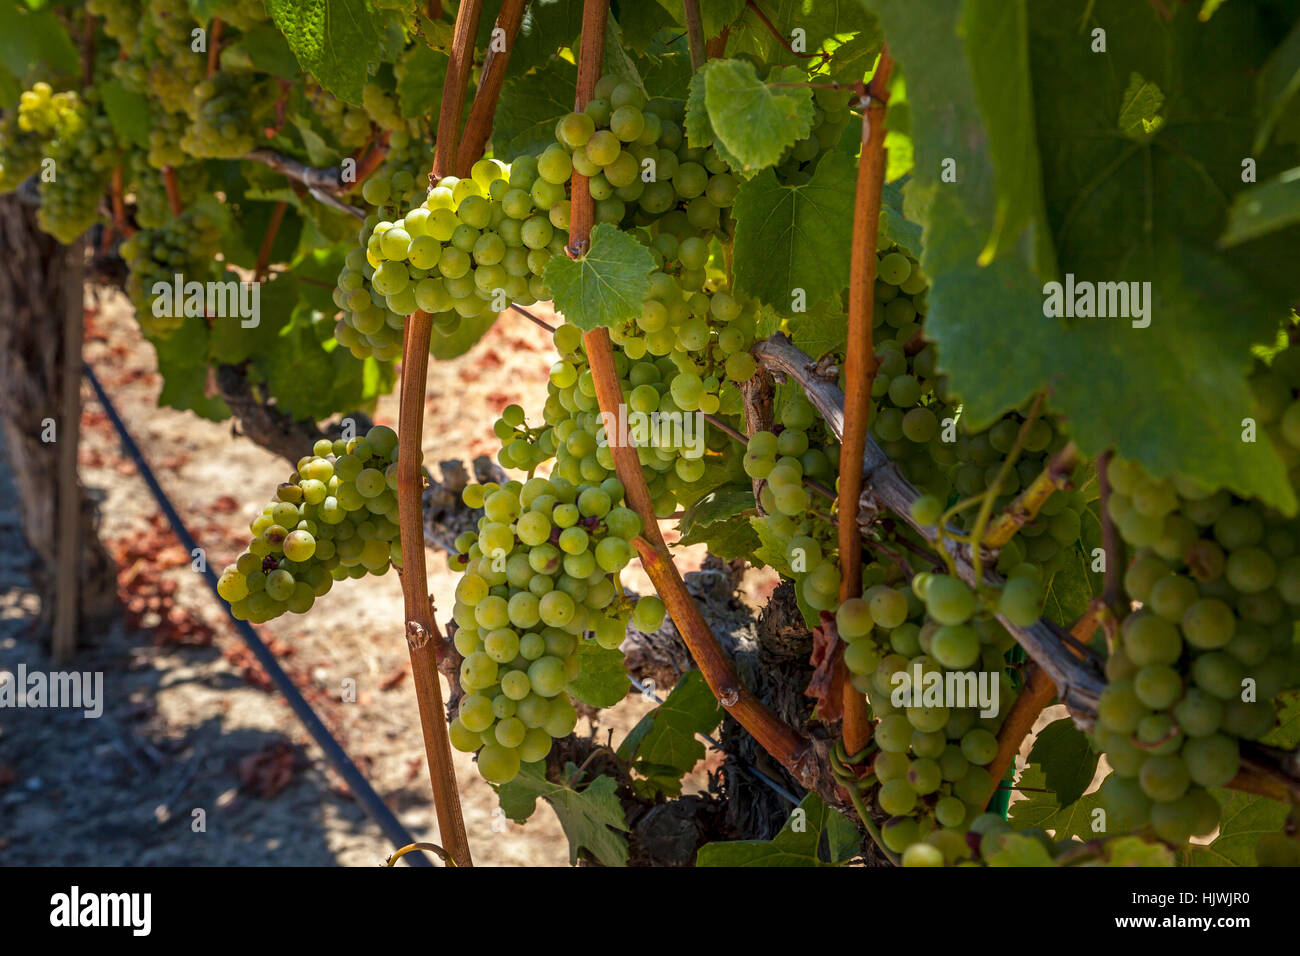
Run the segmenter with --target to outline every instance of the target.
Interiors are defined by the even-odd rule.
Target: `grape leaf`
[[[252,68],[290,82],[296,82],[299,71],[298,64],[282,33],[271,24],[263,23],[255,26],[240,35],[237,41],[222,50],[223,60],[229,49],[238,48],[244,52]]]
[[[97,84],[105,110],[120,139],[147,150],[149,144],[150,119],[147,101],[143,94],[127,89],[114,79]]]
[[[1046,777],[1041,767],[1031,763],[1021,774],[1015,786],[1022,789],[1024,799],[1011,802],[1007,819],[1017,830],[1038,827],[1053,832],[1057,841],[1073,837],[1085,840],[1093,839],[1098,835],[1092,828],[1094,811],[1100,807],[1099,792],[1088,793],[1063,807],[1049,787]]]
[[[1171,867],[1176,865],[1174,853],[1169,847],[1159,843],[1149,843],[1136,836],[1125,836],[1107,842],[1105,849],[1106,853],[1106,867],[1154,867]]]
[[[1118,124],[1122,134],[1137,142],[1146,143],[1164,124],[1164,117],[1159,114],[1164,102],[1164,95],[1157,85],[1145,79],[1139,73],[1133,72],[1130,77],[1129,85],[1122,96]]]
[[[678,528],[684,534],[742,514],[755,508],[752,486],[729,483],[720,486],[707,493],[686,509]]]
[[[1064,567],[1052,575],[1046,589],[1044,615],[1051,621],[1068,629],[1086,610],[1096,591],[1089,569],[1089,556],[1075,543],[1067,548],[1067,559]]]
[[[573,89],[576,82],[576,67],[564,60],[557,60],[544,72],[540,71],[508,79],[502,90],[493,122],[493,143],[495,155],[507,162],[524,153],[537,153],[555,142],[555,128],[557,121],[573,109]]]
[[[267,11],[284,36],[302,69],[312,74],[323,87],[337,97],[355,105],[361,105],[363,88],[367,80],[369,63],[382,61],[385,40],[380,28],[383,22],[363,0],[266,0]]]
[[[675,796],[681,793],[681,778],[705,756],[705,748],[696,735],[712,733],[722,719],[723,711],[699,670],[692,670],[684,674],[664,701],[635,725],[618,748],[618,755],[623,760],[631,763],[644,775],[650,778],[660,792]]]
[[[163,379],[163,385],[157,401],[160,407],[169,407],[184,411],[189,410],[206,419],[220,422],[231,415],[229,408],[219,396],[209,397],[206,393],[207,380],[206,361],[211,334],[205,322],[197,316],[190,316],[167,338],[150,339],[157,352],[159,372]]]
[[[1069,418],[1076,442],[1090,456],[1111,445],[1161,478],[1179,472],[1213,487],[1227,486],[1292,513],[1297,502],[1278,456],[1267,442],[1242,443],[1239,424],[1252,410],[1247,380],[1252,343],[1271,338],[1290,301],[1283,285],[1297,281],[1281,254],[1290,229],[1251,244],[1252,259],[1216,248],[1226,196],[1240,191],[1240,158],[1249,154],[1248,131],[1223,113],[1248,97],[1246,71],[1204,69],[1259,48],[1263,38],[1256,12],[1242,5],[1221,10],[1211,31],[1182,8],[1167,23],[1147,5],[1072,0],[1064,7],[1029,6],[1035,114],[993,124],[985,120],[973,92],[992,83],[1000,62],[1008,63],[1003,89],[980,99],[987,110],[1011,108],[1025,99],[1005,93],[1024,80],[1012,67],[1021,58],[980,49],[960,36],[957,0],[939,0],[923,8],[893,0],[873,0],[899,61],[925,64],[908,77],[916,167],[906,192],[908,214],[926,226],[922,266],[932,279],[926,328],[973,428],[983,427],[1042,387],[1050,387],[1052,408]],[[997,218],[993,131],[1036,124],[1048,221],[1026,223],[1023,242],[1009,244],[985,267],[979,264]],[[1062,270],[1088,281],[1149,281],[1150,327],[1134,329],[1127,319],[1077,319],[1070,325],[1044,315],[1046,271],[1034,245],[1050,226]],[[1116,125],[1126,80],[1132,71],[1152,79],[1166,95],[1167,125],[1146,145],[1119,136]],[[1096,56],[1075,29],[1086,7],[1111,40],[1107,56]],[[956,183],[941,180],[946,159],[955,165]],[[991,59],[979,72],[969,66],[972,56]]]
[[[856,827],[849,819],[830,807],[814,792],[809,792],[774,839],[770,841],[741,841],[708,843],[698,850],[696,865],[702,867],[788,867],[816,867],[841,865],[858,852],[860,841]],[[823,834],[826,838],[826,853],[822,853]]]
[[[582,0],[531,0],[526,9],[510,58],[509,74],[519,75],[550,61],[558,49],[575,44],[581,30]]]
[[[701,543],[706,544],[709,552],[725,560],[734,560],[739,558],[750,559],[761,544],[746,516],[737,516],[705,526],[698,526],[682,536],[678,542],[682,547]]]
[[[401,112],[404,117],[410,118],[424,115],[439,108],[446,77],[448,57],[423,45],[416,45],[403,55],[400,72],[397,80],[396,91]]]
[[[883,186],[881,215],[878,230],[881,235],[919,258],[922,251],[922,229],[918,224],[907,218],[903,210],[903,188],[905,180],[895,182],[888,182]]]
[[[64,26],[52,6],[35,12],[8,0],[0,5],[0,64],[21,81],[28,84],[39,78],[73,77],[80,74],[80,58]]]
[[[1050,867],[1054,865],[1051,856],[1042,841],[1031,836],[1015,833],[996,833],[984,838],[981,844],[981,851],[987,865],[991,867]]]
[[[1256,238],[1278,229],[1300,223],[1300,165],[1269,181],[1253,185],[1236,196],[1230,209],[1227,226],[1222,239],[1224,245],[1230,246]]]
[[[1191,844],[1183,854],[1189,865],[1218,867],[1229,866],[1256,866],[1254,847],[1262,835],[1281,831],[1288,815],[1287,806],[1264,797],[1218,789],[1210,792],[1222,807],[1218,837],[1208,845]]]
[[[1085,734],[1077,728],[1071,718],[1063,718],[1048,725],[1038,733],[1029,756],[1029,761],[1040,766],[1045,774],[1048,788],[1054,790],[1058,804],[1070,805],[1079,799],[1093,779],[1099,756],[1092,748]]]
[[[758,76],[753,63],[741,60],[713,60],[704,69],[705,104],[714,134],[741,163],[743,169],[756,170],[774,165],[786,150],[811,132],[813,110],[811,89],[805,86],[785,87],[770,86]],[[786,81],[783,74],[774,79]]]
[[[1292,750],[1300,745],[1300,691],[1283,691],[1278,700],[1279,704],[1278,725],[1262,738],[1261,742],[1267,745]]]
[[[847,343],[848,319],[841,296],[829,298],[805,311],[793,313],[787,321],[790,338],[796,346],[813,358],[818,358],[830,352],[843,353]]]
[[[599,776],[581,792],[547,780],[544,775],[544,762],[537,762],[523,765],[514,779],[498,788],[501,808],[510,819],[523,824],[534,811],[537,798],[543,798],[551,805],[569,842],[571,864],[576,863],[580,850],[587,849],[605,866],[625,866],[628,858],[627,838],[620,832],[629,830],[623,808],[615,792],[616,784],[611,777]],[[565,779],[570,779],[578,768],[569,762],[564,769]]]
[[[691,76],[688,86],[683,130],[690,147],[704,149],[712,146],[719,156],[731,170],[743,179],[752,179],[758,170],[746,169],[744,163],[729,150],[725,144],[715,136],[705,103],[706,81],[708,63],[702,69]]]
[[[626,698],[630,685],[623,654],[620,650],[604,648],[593,639],[582,639],[578,645],[577,652],[581,667],[580,675],[567,683],[565,689],[568,694],[593,707],[601,708],[613,706]]]
[[[1261,118],[1253,144],[1255,153],[1262,152],[1284,115],[1293,105],[1300,90],[1300,22],[1298,22],[1268,58],[1260,71],[1257,83],[1257,108]]]
[[[851,245],[856,172],[853,158],[838,152],[825,155],[806,185],[781,186],[770,168],[741,186],[732,212],[736,220],[733,265],[736,287],[742,293],[753,296],[783,315],[791,315],[796,291],[802,289],[809,307],[844,290],[849,280],[849,257],[844,253]]]
[[[779,39],[752,7],[746,6],[731,28],[728,38],[728,54],[733,55],[750,54],[765,62],[806,66],[812,61],[791,52],[780,39],[783,38],[802,53],[812,54],[822,50],[830,54],[829,73],[833,79],[857,82],[869,71],[882,43],[879,25],[861,6],[849,0],[763,0],[762,11],[781,35]]]
[[[574,261],[563,255],[552,256],[546,265],[544,280],[551,289],[555,307],[568,321],[584,331],[615,325],[638,316],[649,289],[649,276],[655,267],[650,251],[630,235],[607,223],[601,223],[593,229],[589,248],[584,255]]]
[[[245,328],[243,324],[246,319],[233,315],[212,317],[209,352],[210,361],[216,364],[238,364],[260,353],[273,351],[278,347],[277,338],[287,323],[299,293],[299,283],[290,275],[286,274],[272,280],[261,283],[258,290],[258,325]],[[226,281],[238,281],[239,277],[233,273],[226,273]]]

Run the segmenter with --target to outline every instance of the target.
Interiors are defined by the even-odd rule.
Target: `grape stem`
[[[1102,536],[1103,555],[1105,563],[1103,571],[1103,599],[1117,617],[1122,614],[1126,604],[1124,593],[1122,572],[1124,553],[1123,544],[1109,512],[1109,502],[1112,490],[1108,475],[1108,469],[1114,453],[1108,449],[1099,456],[1097,464],[1100,497],[1099,508]]]
[[[455,859],[442,847],[437,844],[429,842],[416,842],[400,848],[387,858],[385,866],[393,867],[400,858],[410,852],[420,850],[434,853],[441,858],[447,867],[457,867]]]
[[[494,31],[500,30],[504,39],[504,48],[499,50],[496,41],[490,45],[481,71],[479,85],[472,103],[464,134],[456,154],[456,175],[462,178],[468,177],[474,164],[482,155],[492,130],[494,116],[499,96],[504,83],[509,61],[520,27],[528,0],[504,0],[497,18]]]
[[[983,495],[974,525],[969,535],[976,582],[984,581],[984,544],[983,537],[998,493],[1018,458],[1033,425],[1041,413],[1044,402],[1044,393],[1040,390],[1036,394],[1028,414],[1018,430],[1016,437],[995,478]]]
[[[745,686],[687,590],[660,531],[645,477],[634,447],[615,441],[610,444],[617,476],[624,485],[628,505],[643,518],[643,532],[633,541],[644,567],[711,691],[732,717],[804,786],[816,790],[830,787],[829,776],[810,741],[785,724]],[[574,110],[581,111],[591,99],[601,70],[609,0],[584,0]],[[608,329],[601,327],[585,332],[583,340],[601,411],[611,413],[623,400]],[[586,177],[573,173],[569,251],[585,248],[594,220],[594,203]]]
[[[860,466],[871,416],[871,393],[877,369],[873,341],[876,254],[886,160],[884,133],[893,63],[886,47],[880,54],[870,85],[870,101],[862,121],[860,158],[856,186],[850,269],[848,328],[845,366],[846,386],[841,458],[839,463],[838,546],[841,575],[839,594],[840,602],[862,595],[862,541],[857,519],[862,488],[862,470]],[[842,643],[836,643],[833,682],[841,685],[842,738],[849,753],[861,750],[871,740],[871,721],[864,695],[853,686],[844,663]]]
[[[991,550],[1000,549],[1024,526],[1034,520],[1043,506],[1055,491],[1068,489],[1071,485],[1071,476],[1080,459],[1077,446],[1071,441],[1048,461],[1038,476],[989,525],[983,540],[984,545]]]
[[[288,204],[287,200],[281,200],[276,205],[271,214],[266,231],[261,244],[256,262],[254,274],[254,280],[259,283],[265,280],[268,272],[273,246],[284,217]]]
[[[172,166],[168,165],[162,168],[162,176],[170,210],[174,218],[180,216],[184,210],[184,204],[181,196],[178,179],[175,170]]]
[[[208,41],[206,76],[211,77],[218,69],[225,24],[224,19],[214,16],[209,34]]]

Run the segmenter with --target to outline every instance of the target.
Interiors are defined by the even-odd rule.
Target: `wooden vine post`
[[[862,461],[871,414],[871,393],[876,371],[873,341],[876,252],[886,158],[884,143],[892,59],[884,47],[867,91],[862,123],[862,142],[856,190],[849,293],[848,332],[845,368],[846,389],[838,490],[838,548],[841,566],[840,602],[860,596],[862,579],[861,536],[857,519],[863,484]],[[841,652],[835,668],[842,695],[842,736],[847,754],[859,753],[870,741],[871,725],[864,695],[851,684]]]
[[[422,435],[432,317],[420,310],[407,318],[402,362],[398,437],[397,490],[400,536],[403,564],[401,572],[406,634],[434,800],[443,846],[459,868],[472,866],[454,768],[437,665],[438,652],[445,638],[437,627],[428,590],[423,521]],[[473,44],[482,0],[467,0],[459,7],[441,108],[434,162],[429,177],[431,184],[447,174],[456,154],[462,103],[472,60]]]
[[[621,443],[618,436],[613,436],[610,445],[617,475],[625,487],[628,504],[643,518],[644,532],[635,542],[645,569],[712,692],[727,711],[770,754],[807,787],[814,784],[817,762],[810,741],[783,723],[744,684],[699,611],[676,568],[659,529],[652,502],[635,448]],[[585,0],[583,16],[575,110],[583,110],[592,97],[601,69],[609,0]],[[612,343],[607,329],[603,327],[584,333],[584,344],[602,412],[615,414],[624,400],[616,372]],[[569,256],[579,258],[586,253],[594,218],[594,205],[587,178],[574,171],[573,178]]]

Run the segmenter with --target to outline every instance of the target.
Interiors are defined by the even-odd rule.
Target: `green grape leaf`
[[[681,779],[706,755],[704,746],[696,735],[712,733],[722,719],[723,711],[699,670],[692,670],[684,674],[664,701],[636,724],[618,748],[618,755],[622,760],[633,763],[637,770],[654,781],[657,790],[672,796],[681,795]]]
[[[70,78],[80,75],[80,57],[65,27],[52,6],[37,10],[27,9],[13,2],[0,3],[0,64],[27,86],[38,79],[50,79],[57,90],[63,86],[57,82],[59,77]]]
[[[404,55],[401,62],[402,68],[397,81],[396,90],[401,114],[408,118],[422,116],[439,108],[449,60],[447,56],[422,45],[415,45]]]
[[[299,292],[299,283],[291,275],[283,275],[271,281],[261,283],[258,289],[258,325],[245,328],[243,323],[250,320],[233,315],[212,317],[209,351],[210,361],[217,364],[238,364],[264,351],[274,350],[281,331],[288,322]],[[239,281],[239,276],[229,271],[224,278],[229,281]]]
[[[715,36],[725,28],[731,28],[746,7],[746,0],[710,0],[700,4],[702,25],[706,37]],[[676,0],[657,0],[658,3],[671,18],[672,22],[679,27],[684,26],[684,16],[681,3]]]
[[[576,50],[576,42],[581,30],[583,0],[533,0],[527,6],[509,63],[510,74],[521,75],[535,67],[547,64],[560,48],[571,46]]]
[[[1164,124],[1164,117],[1159,113],[1164,103],[1164,95],[1157,85],[1145,79],[1139,73],[1133,72],[1130,77],[1130,82],[1122,97],[1118,122],[1119,129],[1126,137],[1140,143],[1148,142]]]
[[[628,4],[622,4],[619,13],[620,25],[623,31],[624,41],[629,48],[639,53],[645,53],[660,32],[673,26],[676,22],[664,7],[652,2],[639,2]]]
[[[787,321],[790,338],[797,347],[815,359],[832,352],[842,353],[847,346],[848,318],[841,296],[828,298],[805,311],[793,313]]]
[[[809,792],[772,841],[741,841],[709,843],[699,848],[696,865],[702,867],[815,867],[840,865],[850,859],[859,851],[860,841],[856,826],[846,817],[827,805],[815,792]],[[823,852],[823,836],[826,846]]]
[[[1077,543],[1066,548],[1068,556],[1064,567],[1052,575],[1046,589],[1044,615],[1051,621],[1068,629],[1086,610],[1095,593],[1094,583],[1089,568],[1090,557]]]
[[[524,153],[539,153],[555,141],[556,122],[573,109],[573,89],[576,82],[576,67],[564,60],[557,60],[545,70],[507,79],[502,89],[493,123],[493,142],[495,155],[507,162]]]
[[[270,74],[286,81],[296,82],[299,72],[299,65],[283,34],[269,23],[262,23],[241,34],[236,42],[223,49],[223,58],[229,48],[237,48],[243,51],[253,69]]]
[[[328,245],[312,242],[309,247],[304,243],[306,250],[293,262],[286,276],[310,280],[299,283],[300,300],[322,313],[332,313],[338,309],[332,298],[332,289],[351,247],[351,243],[337,243]]]
[[[707,545],[709,552],[725,560],[750,559],[760,546],[760,541],[750,524],[748,517],[739,515],[735,517],[715,522],[706,526],[697,526],[688,533],[684,534],[678,543],[683,547],[702,543]]]
[[[275,203],[247,201],[240,204],[236,220],[236,232],[223,235],[222,249],[227,262],[248,269],[253,269],[256,265],[261,245],[268,231],[275,207]],[[304,220],[292,204],[285,211],[271,248],[269,263],[278,263],[288,261],[297,247]]]
[[[115,80],[107,80],[98,84],[97,88],[100,93],[105,110],[120,140],[131,143],[138,147],[148,149],[149,135],[151,127],[147,100],[143,94],[128,90]]]
[[[705,103],[706,81],[707,71],[703,69],[690,77],[684,123],[684,131],[687,142],[691,147],[704,149],[712,146],[720,157],[732,171],[744,179],[752,179],[758,170],[745,169],[745,164],[727,148],[725,144],[715,136]]]
[[[1300,746],[1300,691],[1290,690],[1282,693],[1278,698],[1279,705],[1278,725],[1262,738],[1261,742],[1267,745],[1292,750]]]
[[[314,114],[293,112],[288,117],[289,123],[299,132],[310,164],[318,167],[331,165],[338,156],[338,150],[327,142],[322,133],[317,131]]]
[[[785,150],[810,134],[813,115],[812,92],[807,86],[779,87],[760,79],[753,64],[742,60],[713,60],[700,70],[704,74],[705,104],[714,134],[740,161],[743,169],[754,170],[770,167],[778,162]],[[780,82],[790,81],[785,73],[777,71],[773,79]]]
[[[333,372],[330,356],[322,349],[311,329],[302,324],[295,323],[281,332],[270,349],[257,353],[253,360],[256,367],[265,378],[267,390],[281,408],[295,418],[319,420],[329,416],[335,409],[329,407],[329,392],[320,387],[320,383],[328,381]]]
[[[567,683],[565,690],[571,696],[593,707],[600,708],[611,707],[623,700],[627,695],[630,685],[623,654],[620,650],[603,648],[593,639],[583,639],[578,644],[577,653],[582,668],[579,676]]]
[[[1190,866],[1256,866],[1255,846],[1261,836],[1282,831],[1289,811],[1286,806],[1268,798],[1226,790],[1217,789],[1210,792],[1222,807],[1218,836],[1209,845],[1193,844],[1182,854]]]
[[[738,516],[755,508],[752,486],[728,483],[716,488],[703,495],[686,510],[678,527],[684,534],[689,533],[695,529],[707,527],[717,522]]]
[[[0,109],[11,110],[17,108],[22,90],[22,85],[9,69],[2,63],[0,63]]]
[[[737,290],[758,299],[781,314],[791,316],[801,292],[807,308],[842,291],[849,282],[849,258],[845,251],[851,246],[856,172],[854,160],[841,152],[825,155],[806,185],[781,186],[770,168],[741,186],[732,212],[736,220],[733,265]]]
[[[1028,760],[1040,766],[1045,774],[1048,789],[1054,790],[1057,803],[1064,805],[1072,804],[1080,798],[1093,779],[1099,756],[1092,748],[1085,734],[1077,728],[1071,718],[1063,718],[1048,725],[1038,733]]]
[[[362,0],[266,0],[267,11],[284,36],[302,69],[312,74],[325,89],[348,103],[360,105],[370,63],[383,60],[385,22]]]
[[[1222,239],[1224,245],[1231,246],[1257,238],[1275,230],[1300,223],[1300,165],[1269,181],[1253,185],[1239,193],[1234,199],[1230,209],[1227,226]]]
[[[1175,855],[1169,847],[1159,843],[1149,843],[1136,836],[1125,836],[1107,842],[1105,848],[1106,860],[1105,865],[1109,867],[1171,867],[1176,865]]]
[[[1255,153],[1262,151],[1288,112],[1295,113],[1294,106],[1300,87],[1300,22],[1297,22],[1265,62],[1258,76],[1256,101],[1258,113],[1261,117],[1253,144]]]
[[[205,322],[197,316],[189,316],[168,338],[150,339],[157,352],[159,372],[164,382],[157,401],[158,407],[169,407],[184,411],[191,411],[205,419],[220,421],[230,417],[230,409],[219,396],[207,397],[206,356],[209,348],[210,332]]]
[[[622,29],[613,15],[607,17],[603,53],[602,75],[617,77],[622,82],[629,83],[637,88],[643,93],[647,92],[637,67],[626,51],[622,38]]]
[[[649,250],[629,234],[608,223],[600,223],[592,230],[589,249],[575,261],[563,255],[552,256],[546,266],[544,277],[546,284],[551,288],[555,307],[568,321],[584,331],[613,326],[639,315],[649,288],[649,275],[655,269],[654,260]]]
[[[1093,812],[1101,806],[1098,792],[1088,793],[1063,807],[1055,793],[1051,791],[1042,768],[1032,763],[1021,774],[1015,786],[1022,789],[1024,799],[1010,803],[1008,820],[1015,829],[1040,828],[1053,832],[1057,841],[1073,838],[1088,840],[1098,837],[1098,833],[1093,831]]]
[[[605,866],[625,866],[628,858],[627,838],[621,833],[629,830],[622,806],[615,792],[616,784],[612,778],[600,775],[581,791],[546,780],[543,761],[523,765],[515,779],[498,787],[501,808],[510,819],[523,824],[534,811],[537,798],[543,798],[551,805],[569,842],[571,864],[576,864],[579,852],[585,848]],[[569,762],[564,769],[565,778],[570,779],[578,768]]]
[[[1043,842],[1033,837],[1017,833],[999,833],[985,837],[981,844],[981,851],[987,865],[991,867],[1050,867],[1054,865],[1052,858]]]
[[[438,360],[449,360],[465,354],[479,342],[499,317],[498,313],[487,312],[477,316],[462,317],[455,331],[445,334],[434,328],[431,335],[430,348],[431,355]]]
[[[903,210],[903,187],[906,181],[894,182],[885,183],[882,192],[882,202],[881,215],[878,229],[879,234],[919,258],[922,251],[922,228],[907,218]]]
[[[1029,38],[1016,35],[1032,56],[1034,114],[987,119],[985,113],[1023,109],[1021,55],[968,42],[957,0],[939,0],[923,7],[897,0],[871,0],[901,64],[924,64],[907,76],[916,167],[906,192],[908,215],[926,226],[922,267],[931,279],[926,333],[938,343],[940,363],[973,428],[982,428],[1041,388],[1050,388],[1052,409],[1069,420],[1075,441],[1088,456],[1112,446],[1159,478],[1179,474],[1259,498],[1291,514],[1296,496],[1270,443],[1241,441],[1241,421],[1252,413],[1248,383],[1252,343],[1271,340],[1294,295],[1297,273],[1285,264],[1291,230],[1278,231],[1240,251],[1218,249],[1226,198],[1240,192],[1240,159],[1250,153],[1248,130],[1222,116],[1227,106],[1250,98],[1248,71],[1223,67],[1227,48],[1236,64],[1262,50],[1268,36],[1257,10],[1245,5],[1223,7],[1210,31],[1182,7],[1166,22],[1150,6],[1107,0],[1068,0],[1065,8],[1030,7]],[[1022,151],[1034,148],[1022,133],[1037,126],[1045,220],[1029,210],[1023,226],[982,266],[1001,214],[1002,192],[997,133],[1017,128]],[[1142,295],[1143,308],[1129,308],[1130,318],[1052,318],[1049,280],[1073,284],[1072,276],[1089,283],[1111,282]],[[1137,71],[1165,92],[1167,124],[1145,145],[1117,135],[1116,124],[1129,75]],[[1093,54],[1074,26],[1082,22],[1103,27],[1111,41],[1105,57]],[[1050,269],[1041,248],[1051,234],[1062,274]],[[1027,177],[1006,187],[1036,193],[1034,181]]]
[[[830,55],[828,70],[832,79],[857,82],[870,70],[882,43],[882,34],[876,21],[861,5],[850,0],[819,0],[815,4],[802,0],[769,0],[761,5],[763,13],[776,29],[799,53],[791,53],[753,8],[746,6],[730,29],[727,48],[730,55],[750,54],[767,63],[796,65],[804,68],[815,62],[797,54],[814,54],[823,51]]]

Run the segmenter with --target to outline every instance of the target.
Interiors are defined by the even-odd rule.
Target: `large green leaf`
[[[617,753],[621,759],[632,763],[638,771],[649,779],[658,791],[671,795],[680,795],[682,777],[692,769],[706,753],[698,735],[711,733],[722,719],[723,711],[699,670],[692,670],[683,675],[666,699],[655,709],[638,722],[620,745]]]
[[[1027,98],[1013,92],[1023,80],[1005,42],[987,52],[962,35],[960,0],[938,0],[923,7],[898,0],[867,0],[880,14],[892,48],[908,72],[915,169],[907,194],[909,211],[926,226],[922,265],[932,280],[927,327],[973,428],[982,427],[1044,386],[1087,455],[1112,446],[1160,477],[1178,473],[1264,499],[1290,513],[1297,505],[1280,459],[1267,442],[1241,442],[1241,422],[1252,410],[1247,380],[1251,344],[1271,338],[1289,302],[1286,286],[1297,278],[1280,253],[1290,229],[1227,254],[1216,248],[1228,197],[1240,190],[1241,158],[1250,152],[1250,129],[1237,106],[1249,97],[1249,77],[1235,65],[1268,51],[1256,13],[1244,5],[1227,6],[1207,26],[1179,7],[1167,23],[1150,5],[1104,0],[1029,4],[1034,116],[988,119],[983,111],[1023,109]],[[1038,238],[1044,224],[1028,221],[1019,242],[997,244],[999,255],[981,267],[999,221],[999,131],[1036,123],[1047,214],[1060,270],[1088,282],[1150,282],[1146,328],[1119,318],[1063,320],[1045,316],[1046,280]],[[1124,97],[1135,72],[1158,86],[1165,98],[1163,126],[1147,143],[1134,142],[1119,129]],[[1095,55],[1081,23],[1106,29],[1108,52]],[[955,163],[956,182],[942,181],[945,159]],[[996,98],[978,94],[995,86],[1003,91]]]
[[[1223,241],[1225,245],[1233,245],[1257,238],[1275,230],[1300,223],[1300,165],[1267,182],[1257,184],[1239,193],[1234,199]]]
[[[1260,121],[1254,143],[1254,150],[1258,152],[1263,150],[1288,109],[1293,109],[1300,91],[1300,22],[1296,22],[1283,41],[1272,53],[1260,71],[1257,83],[1257,99]]]
[[[1216,839],[1208,845],[1192,844],[1185,855],[1192,866],[1256,866],[1255,846],[1261,836],[1282,831],[1289,809],[1283,804],[1264,797],[1224,790],[1213,790],[1212,794],[1222,806],[1220,827]]]
[[[787,149],[810,134],[813,115],[812,90],[806,86],[777,86],[760,79],[753,64],[743,60],[713,60],[700,71],[704,76],[705,104],[714,134],[740,162],[744,170],[756,170],[775,165]],[[796,80],[798,74],[787,76],[778,71],[771,79],[780,82]]]
[[[1087,841],[1105,834],[1093,831],[1094,813],[1100,806],[1099,792],[1093,791],[1063,806],[1050,786],[1041,766],[1031,764],[1020,774],[1016,786],[1022,789],[1024,799],[1010,803],[1008,819],[1014,828],[1023,829],[1035,827],[1053,831],[1057,842],[1073,837]]]
[[[565,689],[568,694],[593,707],[602,708],[614,706],[625,698],[630,687],[630,681],[626,669],[626,664],[621,650],[604,648],[593,639],[584,639],[579,642],[577,651],[582,670],[577,677],[566,685]]]
[[[1054,791],[1058,803],[1068,805],[1078,800],[1093,778],[1098,761],[1098,754],[1091,746],[1086,736],[1078,729],[1070,718],[1062,718],[1048,725],[1037,735],[1029,758],[1030,762],[1041,766],[1045,774],[1048,788]]]
[[[544,774],[544,762],[523,765],[515,779],[498,787],[501,808],[509,818],[519,823],[525,822],[534,811],[539,796],[550,803],[569,841],[571,863],[576,863],[579,851],[586,848],[605,866],[625,866],[628,858],[627,840],[621,831],[628,831],[625,814],[615,791],[615,780],[606,776],[599,776],[582,791],[548,781]],[[570,762],[564,769],[565,779],[572,779],[577,768]]]
[[[742,841],[711,843],[700,848],[697,857],[697,866],[718,867],[814,867],[839,865],[852,857],[857,851],[860,843],[855,825],[837,811],[827,806],[814,791],[807,795],[775,838],[770,841]],[[824,834],[827,846],[824,854],[821,848]]]
[[[266,0],[267,9],[303,69],[311,73],[326,90],[349,103],[360,105],[364,86],[368,75],[368,64],[382,60],[385,46],[384,19],[377,16],[365,0]]]
[[[654,269],[654,260],[649,250],[629,234],[608,223],[601,223],[592,230],[589,249],[575,261],[561,254],[552,256],[545,269],[544,278],[552,293],[555,307],[569,322],[586,331],[601,327],[610,327],[639,315],[649,288],[649,275]]]
[[[508,79],[501,92],[493,125],[493,144],[495,155],[506,162],[523,153],[537,153],[555,141],[555,122],[573,109],[573,91],[576,80],[576,67],[564,60],[558,60],[546,70]]]
[[[60,80],[77,76],[80,71],[80,58],[62,22],[51,7],[35,11],[11,0],[0,0],[0,65],[28,86],[37,79],[50,80],[58,89]]]
[[[754,297],[784,315],[792,315],[796,289],[802,289],[808,307],[842,291],[848,285],[856,172],[853,158],[835,151],[825,156],[806,185],[780,186],[772,169],[765,170],[740,188],[733,211],[736,221],[733,266],[736,286],[740,292]]]
[[[861,80],[870,69],[881,46],[882,39],[878,23],[860,5],[850,0],[765,0],[760,4],[762,12],[781,36],[777,37],[752,6],[746,5],[730,29],[727,48],[729,55],[752,55],[767,63],[793,65],[806,69],[812,64],[820,66],[820,59],[811,59],[790,51],[782,39],[794,46],[796,40],[802,47],[802,54],[815,54],[822,50],[831,55],[828,70],[833,78],[849,82]]]

